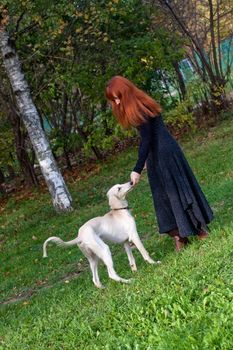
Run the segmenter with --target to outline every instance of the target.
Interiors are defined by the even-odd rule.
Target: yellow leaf
[[[81,17],[83,16],[83,13],[81,12],[76,12],[75,15],[80,18]]]

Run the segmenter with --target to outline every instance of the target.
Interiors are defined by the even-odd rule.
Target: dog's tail
[[[43,258],[46,258],[47,256],[47,251],[46,249],[48,242],[52,241],[53,242],[60,246],[70,246],[74,245],[78,243],[78,237],[77,237],[73,240],[66,242],[65,242],[61,239],[58,237],[52,236],[54,237],[50,237],[44,242],[43,247]]]

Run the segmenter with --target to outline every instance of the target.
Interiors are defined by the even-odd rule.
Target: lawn
[[[233,346],[233,288],[232,273],[233,251],[233,120],[230,115],[218,125],[208,130],[201,130],[180,143],[215,213],[215,219],[210,226],[211,231],[208,240],[201,242],[192,237],[190,245],[178,255],[174,250],[173,243],[170,237],[159,236],[146,175],[142,179],[137,188],[128,195],[129,203],[145,246],[153,258],[162,261],[161,265],[150,265],[145,263],[138,252],[134,251],[139,272],[132,274],[125,253],[121,246],[111,246],[116,271],[124,278],[133,278],[131,285],[125,285],[109,280],[104,266],[100,266],[100,277],[106,288],[100,291],[94,287],[86,260],[77,248],[62,249],[52,244],[48,246],[48,259],[42,259],[42,243],[48,236],[55,235],[67,240],[74,238],[80,226],[88,219],[105,213],[108,209],[106,192],[113,184],[126,182],[136,159],[136,149],[130,149],[112,157],[81,181],[75,178],[68,184],[74,199],[75,210],[71,213],[59,215],[53,211],[48,193],[36,191],[26,198],[11,198],[1,212],[0,223],[0,243],[1,265],[0,290],[1,294],[0,317],[0,350],[28,350],[119,349],[198,350],[231,350]]]

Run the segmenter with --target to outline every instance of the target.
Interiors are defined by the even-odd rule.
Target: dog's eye
[[[121,187],[118,187],[118,191],[120,191]]]

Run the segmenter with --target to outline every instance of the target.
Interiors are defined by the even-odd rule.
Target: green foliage
[[[61,131],[60,129],[53,128],[50,133],[49,136],[50,144],[52,149],[54,153],[58,156],[62,155],[64,150],[64,146],[66,146],[67,151],[75,151],[76,149],[80,149],[82,146],[82,142],[79,135],[76,133],[69,133],[69,135],[64,135]]]
[[[122,130],[121,126],[117,123],[115,118],[113,116],[110,109],[105,112],[99,112],[94,119],[94,123],[87,125],[85,130],[89,136],[87,141],[84,146],[84,150],[89,155],[91,147],[98,145],[99,150],[107,151],[113,149],[116,142],[118,141],[122,141],[128,137],[136,135],[136,131],[132,129],[128,130]],[[105,130],[111,130],[111,133],[107,134],[109,133]]]
[[[97,290],[93,285],[85,258],[77,248],[62,249],[54,245],[48,247],[48,259],[42,260],[42,243],[48,236],[55,235],[67,240],[76,236],[78,228],[87,220],[97,215],[103,215],[108,209],[106,194],[109,187],[116,183],[126,181],[136,159],[136,150],[131,149],[119,156],[110,159],[101,166],[98,175],[90,174],[88,180],[78,181],[72,180],[71,188],[75,201],[76,211],[63,215],[54,214],[48,195],[40,192],[33,192],[29,198],[19,201],[12,198],[1,213],[0,222],[1,260],[1,292],[2,300],[14,299],[17,295],[26,297],[16,303],[1,306],[0,316],[0,350],[89,349],[151,349],[206,350],[213,349],[232,350],[233,312],[232,251],[233,245],[232,205],[233,187],[232,174],[233,162],[232,119],[230,115],[219,127],[214,127],[210,131],[202,130],[190,141],[182,145],[203,189],[215,212],[215,219],[211,225],[211,231],[208,240],[201,242],[193,238],[191,244],[180,254],[175,253],[172,240],[168,237],[159,237],[148,183],[144,174],[140,183],[129,195],[129,203],[136,220],[139,233],[143,239],[146,247],[153,257],[162,261],[161,265],[153,266],[146,264],[137,251],[133,250],[138,266],[138,272],[132,276],[125,253],[122,248],[115,245],[111,247],[116,270],[124,278],[134,277],[131,285],[122,285],[108,279],[105,267],[100,266],[100,277],[106,286],[106,290]],[[78,175],[89,176],[85,173]]]
[[[177,130],[179,129],[190,128],[194,129],[195,127],[195,119],[193,115],[189,110],[190,108],[190,104],[188,100],[185,100],[181,102],[174,108],[164,113],[165,121],[166,119],[167,124],[171,126]]]
[[[75,2],[57,1],[45,1],[33,2],[29,0],[20,0],[17,8],[14,3],[8,3],[8,8],[11,19],[9,26],[12,36],[16,38],[16,46],[33,93],[35,102],[39,109],[50,121],[52,126],[56,129],[53,133],[54,148],[61,151],[63,145],[69,138],[68,134],[62,135],[63,131],[61,111],[63,107],[63,92],[65,91],[69,100],[75,107],[78,117],[78,126],[87,132],[87,143],[82,140],[83,147],[87,150],[92,146],[97,146],[104,150],[110,148],[114,143],[119,128],[111,121],[106,134],[106,118],[110,120],[105,101],[104,91],[106,83],[113,75],[120,74],[132,79],[138,86],[149,92],[153,91],[151,81],[155,79],[155,72],[158,67],[168,72],[172,71],[172,62],[183,57],[182,41],[175,34],[168,36],[166,30],[161,27],[155,30],[153,26],[154,18],[159,13],[157,9],[138,0],[90,1]],[[67,113],[68,133],[74,134],[75,124],[72,118],[69,104]],[[163,89],[159,87],[157,96],[159,102],[162,98]],[[57,120],[54,126],[53,113],[57,113]],[[78,89],[80,93],[78,97],[73,93]],[[68,144],[72,143],[71,150],[76,146],[69,140]],[[18,20],[18,30],[14,31]],[[59,138],[54,141],[54,134]],[[31,26],[32,30],[25,30]],[[24,10],[26,15],[21,16]],[[19,34],[22,29],[24,34]],[[79,103],[75,105],[78,98]]]
[[[13,157],[14,149],[14,140],[10,124],[8,120],[2,115],[0,113],[0,167],[4,169],[7,165],[11,165],[12,166],[14,161]]]

